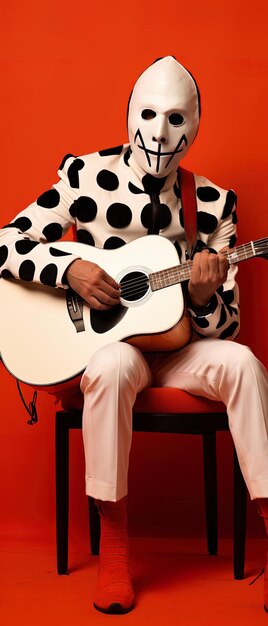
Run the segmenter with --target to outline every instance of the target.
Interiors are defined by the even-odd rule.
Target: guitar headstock
[[[262,238],[264,239],[257,240],[253,242],[252,243],[254,247],[255,256],[261,257],[266,259],[267,261],[268,259],[268,238]]]

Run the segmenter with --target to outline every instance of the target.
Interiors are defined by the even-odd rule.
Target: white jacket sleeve
[[[47,191],[39,196],[37,200],[17,215],[11,223],[3,227],[0,231],[0,270],[3,277],[12,277],[23,280],[36,282],[55,287],[67,287],[62,281],[66,270],[70,263],[78,257],[63,250],[59,251],[53,247],[53,242],[59,240],[75,222],[72,212],[72,207],[78,196],[77,190],[70,185],[67,173],[70,166],[79,160],[68,154],[58,172],[60,181]]]
[[[229,269],[226,282],[217,290],[212,299],[211,304],[211,310],[208,314],[198,315],[190,308],[193,329],[200,337],[211,337],[223,339],[234,339],[239,332],[240,324],[239,291],[236,281],[237,266],[231,265]],[[211,235],[208,242],[208,247],[217,252],[227,247],[233,246],[236,240],[236,206],[234,205],[229,215],[225,217],[224,215],[217,228]]]

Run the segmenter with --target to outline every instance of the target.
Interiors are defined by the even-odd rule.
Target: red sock
[[[262,517],[265,525],[267,537],[268,540],[268,498],[262,498],[257,500],[259,513]],[[268,553],[267,551],[266,564],[264,574],[264,608],[267,613],[268,613]]]
[[[98,578],[94,602],[94,607],[99,610],[106,613],[125,613],[131,610],[134,606],[134,596],[130,573],[127,525],[127,514],[126,507],[128,498],[124,498],[117,502],[110,502],[96,501],[99,510],[101,526],[100,555]]]

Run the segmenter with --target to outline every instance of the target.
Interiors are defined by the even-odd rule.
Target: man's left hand
[[[216,290],[226,281],[229,266],[227,257],[221,253],[211,253],[206,249],[199,253],[196,253],[194,257],[190,280],[188,286],[188,290],[191,303],[193,307],[198,308],[204,307],[208,304]]]

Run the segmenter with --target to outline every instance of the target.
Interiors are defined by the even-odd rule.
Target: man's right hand
[[[100,310],[107,310],[112,306],[120,302],[120,292],[118,283],[101,268],[97,264],[87,261],[81,259],[77,259],[71,263],[67,270],[66,275],[69,286],[85,300],[92,308]]]

